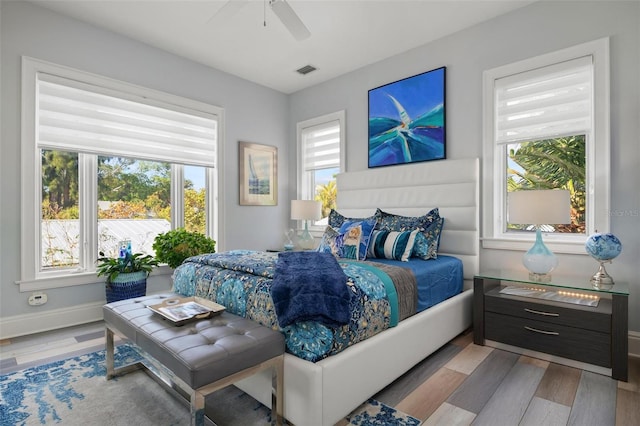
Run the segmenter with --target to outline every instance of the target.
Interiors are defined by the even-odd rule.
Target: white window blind
[[[546,139],[588,132],[592,127],[593,83],[593,56],[586,56],[509,76],[495,80],[495,106],[496,110],[495,131],[496,144],[502,144],[513,142]]]
[[[302,130],[303,168],[304,171],[308,171],[329,168],[340,167],[340,120],[332,120],[332,121],[313,126],[307,127]]]
[[[37,125],[36,140],[39,148],[109,155],[117,152],[119,156],[198,166],[215,167],[217,128],[217,117],[209,113],[192,110],[158,101],[43,73],[37,73]]]

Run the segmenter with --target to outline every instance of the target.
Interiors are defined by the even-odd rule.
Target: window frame
[[[495,116],[494,83],[497,79],[585,56],[593,56],[593,97],[592,130],[586,139],[586,231],[584,235],[574,235],[558,233],[545,234],[545,242],[555,253],[586,254],[584,244],[588,236],[595,232],[610,232],[610,87],[609,38],[603,38],[589,42],[488,70],[483,73],[483,231],[482,243],[484,249],[528,250],[535,236],[524,233],[505,233],[506,225],[506,144],[501,145],[495,144]]]
[[[309,176],[312,172],[304,172],[304,166],[303,149],[302,145],[303,141],[303,133],[305,129],[334,121],[338,121],[340,128],[339,132],[340,142],[340,158],[339,173],[346,171],[346,144],[345,140],[346,130],[346,115],[345,110],[341,110],[298,122],[296,126],[297,142],[297,199],[306,200],[312,199],[311,195],[315,193],[315,188],[311,188],[311,180]],[[323,234],[325,226],[316,225],[312,222],[309,225],[309,230],[313,233]],[[298,221],[297,227],[300,231],[304,226],[304,221]]]
[[[80,251],[79,268],[54,271],[40,271],[41,241],[40,233],[41,213],[41,172],[40,151],[36,139],[37,117],[37,82],[39,73],[45,73],[119,92],[135,97],[148,99],[166,106],[204,112],[215,116],[217,121],[216,152],[215,168],[206,167],[205,183],[207,194],[206,200],[207,218],[207,234],[218,241],[218,229],[224,229],[223,218],[219,213],[220,195],[220,177],[224,175],[222,168],[224,128],[224,109],[216,106],[83,71],[29,57],[22,56],[21,111],[21,206],[22,211],[21,234],[21,264],[19,285],[21,292],[43,290],[95,283],[103,280],[96,275],[97,243],[97,155],[79,152],[79,191],[82,195],[79,200],[80,220],[80,244],[85,248]],[[172,229],[184,225],[184,207],[182,198],[184,181],[183,165],[171,163],[172,179],[171,185]],[[171,274],[169,267],[161,267],[155,269],[154,274]],[[115,151],[112,156],[119,156]]]

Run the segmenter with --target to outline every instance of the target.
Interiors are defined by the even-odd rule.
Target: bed
[[[308,426],[335,424],[363,402],[471,325],[471,281],[478,268],[478,181],[479,165],[477,159],[460,159],[416,164],[340,174],[337,179],[338,193],[338,211],[348,217],[370,217],[379,209],[389,213],[407,216],[420,216],[437,206],[446,222],[441,234],[437,260],[413,260],[409,262],[399,262],[418,270],[426,265],[437,272],[421,292],[414,309],[418,313],[400,316],[401,321],[390,323],[370,317],[352,323],[365,323],[361,329],[345,327],[344,338],[329,343],[327,350],[299,352],[288,342],[299,340],[297,332],[285,328],[289,352],[285,357],[284,392],[285,418],[294,424]],[[226,295],[231,309],[269,326],[275,327],[273,318],[249,313],[249,308],[234,306],[234,299],[248,299],[236,296],[235,290],[226,288],[211,290],[214,275],[224,275],[224,282],[243,282],[255,295],[251,304],[260,305],[266,301],[278,255],[246,251],[235,251],[215,256],[198,257],[176,269],[175,282],[177,291],[187,295],[198,292],[200,296]],[[271,376],[264,373],[242,381],[236,385],[266,405],[271,402]],[[360,286],[356,278],[364,275],[370,266],[340,261],[341,266],[353,284]],[[383,311],[393,305],[383,296],[368,301],[372,311]],[[365,291],[375,294],[375,277],[362,285]],[[444,282],[460,282],[460,277],[465,284],[438,285],[440,279]],[[451,280],[452,271],[458,271],[461,276]],[[320,329],[301,330],[308,333],[318,333]],[[390,263],[384,260],[370,259],[377,262]]]

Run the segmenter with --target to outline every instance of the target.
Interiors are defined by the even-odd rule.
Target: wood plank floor
[[[620,382],[601,375],[488,347],[479,346],[472,344],[472,333],[468,332],[456,338],[373,397],[378,400],[423,421],[423,425],[522,425],[631,426],[640,424],[640,359],[629,358],[629,382]],[[4,374],[21,369],[98,350],[104,348],[104,324],[99,322],[41,334],[0,341],[0,373]],[[344,420],[337,425],[346,425],[348,421]]]

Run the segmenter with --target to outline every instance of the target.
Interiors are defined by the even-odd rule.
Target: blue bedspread
[[[329,326],[316,321],[303,321],[280,327],[271,293],[276,267],[277,253],[236,250],[228,252],[196,256],[189,258],[174,271],[174,290],[182,295],[203,297],[224,305],[228,312],[248,318],[270,328],[283,331],[288,352],[306,360],[314,362],[341,351],[396,324],[391,322],[392,314],[398,308],[389,299],[385,284],[378,274],[372,272],[369,268],[353,262],[337,261],[346,276],[345,287],[348,295],[349,317],[347,325]],[[397,318],[397,312],[392,317]]]
[[[315,321],[330,327],[336,327],[348,324],[350,316],[349,309],[349,291],[346,285],[347,277],[333,255],[329,253],[310,252],[284,252],[279,254],[271,289],[271,293],[280,326],[282,328],[301,321]]]

